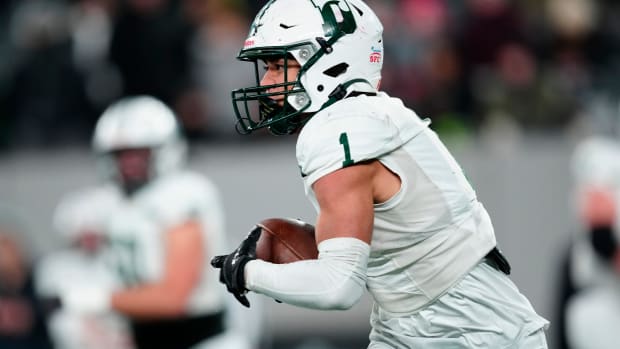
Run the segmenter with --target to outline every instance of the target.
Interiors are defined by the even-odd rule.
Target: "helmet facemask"
[[[381,60],[369,63],[369,56],[382,53],[382,26],[372,11],[364,4],[357,0],[276,0],[268,3],[256,17],[244,46],[237,58],[243,61],[254,62],[255,68],[256,86],[232,91],[233,106],[237,119],[237,131],[242,134],[248,134],[258,129],[266,127],[276,135],[295,133],[316,113],[355,90],[361,92],[375,92],[380,78]],[[282,83],[261,87],[260,62],[275,58],[294,58],[301,67],[296,77],[286,76]],[[284,103],[273,101],[282,99]]]
[[[254,68],[256,83],[256,87],[251,87],[234,90],[232,92],[233,107],[238,120],[236,127],[237,131],[242,134],[247,134],[257,129],[267,127],[270,132],[275,135],[293,134],[301,128],[309,116],[303,112],[311,104],[304,87],[298,82],[302,70],[295,76],[289,76],[288,71],[289,62],[295,59],[291,51],[298,47],[284,47],[271,50],[267,48],[262,49],[258,52],[248,52],[240,59],[254,63]],[[284,82],[260,86],[261,78],[259,66],[269,60],[275,60],[283,58]],[[282,105],[278,104],[278,100],[284,101]],[[276,92],[267,92],[271,90]]]
[[[153,151],[151,148],[126,148],[113,151],[111,155],[114,158],[116,171],[116,180],[126,194],[131,195],[136,192],[149,182],[154,177],[156,172],[154,168]]]

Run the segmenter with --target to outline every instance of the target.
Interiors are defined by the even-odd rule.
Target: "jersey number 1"
[[[339,143],[343,146],[345,158],[342,164],[343,168],[354,164],[354,162],[351,157],[348,137],[346,132],[344,132],[340,134]]]

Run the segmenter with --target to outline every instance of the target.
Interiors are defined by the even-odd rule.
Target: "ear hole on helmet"
[[[329,68],[322,73],[326,75],[334,78],[346,72],[346,71],[349,66],[347,63],[343,62]]]

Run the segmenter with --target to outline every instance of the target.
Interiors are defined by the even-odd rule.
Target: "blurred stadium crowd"
[[[266,0],[5,0],[0,2],[0,150],[88,144],[94,123],[105,106],[126,95],[150,94],[164,101],[176,111],[187,134],[193,140],[237,140],[228,96],[231,89],[244,86],[251,77],[235,60],[251,19]],[[473,135],[485,130],[508,127],[512,130],[563,132],[573,130],[585,120],[597,119],[598,128],[609,130],[617,126],[608,124],[617,107],[613,101],[620,90],[620,83],[614,78],[620,70],[620,3],[609,0],[372,0],[370,4],[384,22],[386,40],[382,89],[400,96],[422,116],[431,117],[438,132],[456,132]]]

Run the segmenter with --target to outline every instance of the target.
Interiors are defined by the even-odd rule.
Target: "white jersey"
[[[363,95],[344,99],[316,114],[303,128],[297,141],[297,157],[307,195],[317,210],[319,209],[311,185],[321,177],[341,168],[364,161],[376,159],[401,178],[400,191],[386,202],[374,205],[374,226],[367,272],[367,287],[379,306],[390,313],[409,313],[418,310],[441,295],[471,270],[496,244],[493,227],[485,209],[477,200],[476,195],[459,166],[432,130],[428,128],[429,122],[421,119],[398,99],[381,92],[376,96]]]
[[[39,260],[35,270],[35,283],[38,296],[45,298],[59,297],[65,292],[83,287],[95,287],[108,290],[120,288],[120,282],[106,265],[100,251],[87,252],[74,247],[54,251]],[[52,313],[48,320],[48,327],[55,349],[100,349],[109,348],[128,349],[133,347],[128,325],[125,319],[117,314],[110,312],[95,315],[72,312],[62,307]],[[66,241],[73,244],[81,234],[103,234],[105,223],[110,214],[115,210],[121,199],[120,194],[111,183],[100,186],[78,190],[64,195],[54,211],[53,226],[57,233]]]
[[[55,348],[60,349],[105,349],[109,348],[124,349],[134,348],[128,324],[125,318],[112,312],[97,314],[88,314],[71,312],[63,308],[59,308],[51,314],[48,320],[48,329]],[[65,292],[75,288],[86,287],[94,287],[111,290],[118,288],[119,282],[107,267],[100,256],[87,254],[77,250],[61,250],[44,257],[37,265],[35,279],[38,297],[56,297]]]
[[[219,287],[218,275],[208,268],[210,258],[223,252],[225,239],[223,210],[217,188],[204,176],[188,171],[179,171],[158,178],[129,197],[125,198],[121,203],[107,225],[107,233],[109,241],[108,261],[126,287],[153,282],[162,278],[164,270],[166,233],[172,228],[191,220],[197,220],[201,224],[205,249],[202,276],[199,283],[192,293],[186,309],[188,315],[201,315],[218,312],[224,309],[225,290]]]
[[[566,309],[566,331],[568,340],[571,348],[578,349],[613,349],[618,348],[618,343],[620,340],[617,330],[620,323],[620,279],[616,278],[614,285],[610,283],[604,286],[587,289],[570,299]]]

